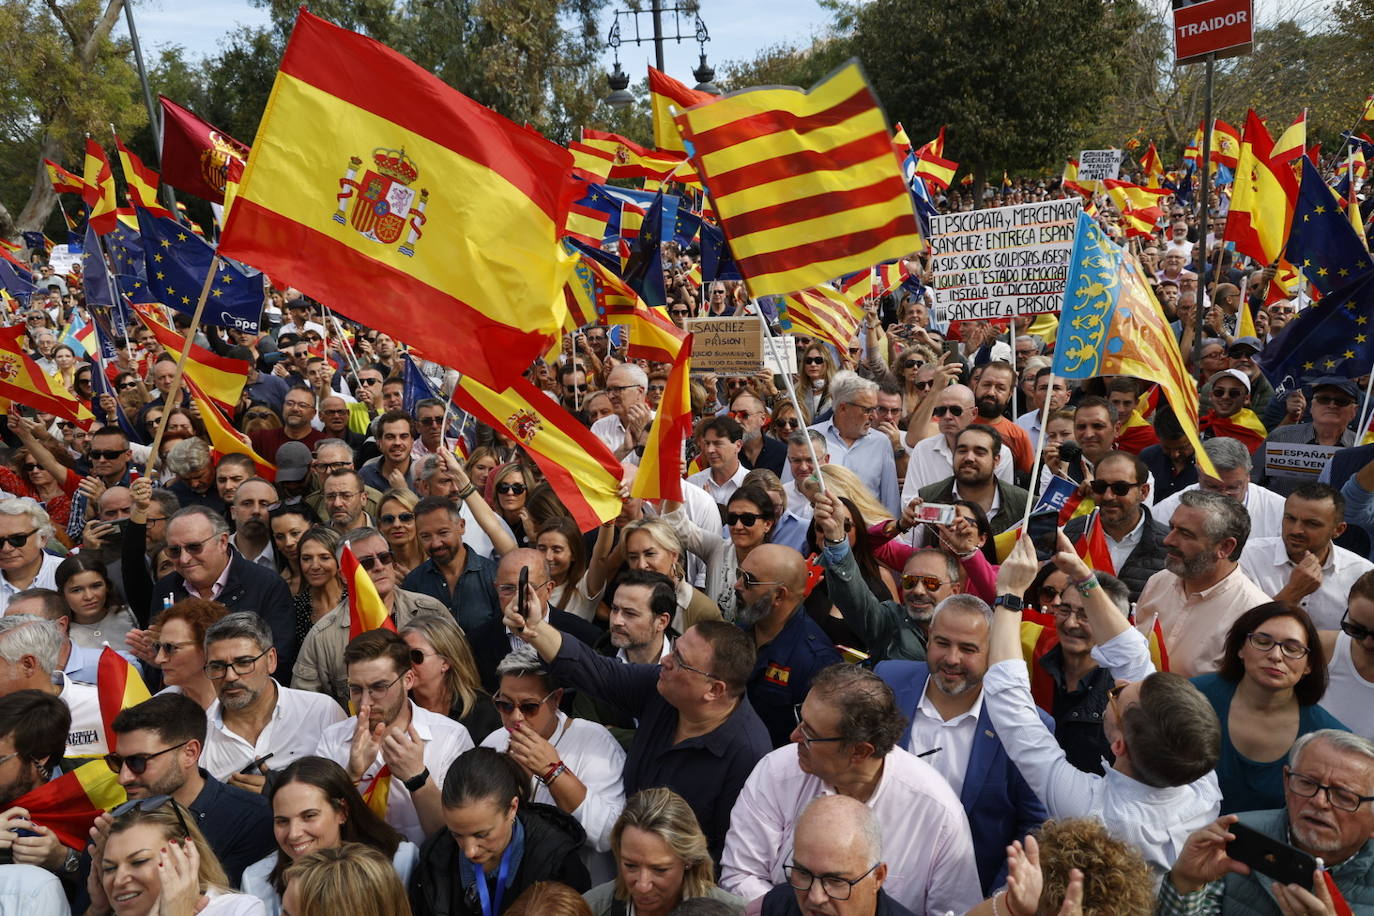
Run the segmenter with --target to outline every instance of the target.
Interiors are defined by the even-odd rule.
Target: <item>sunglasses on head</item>
[[[495,490],[498,494],[505,495],[521,495],[526,493],[527,488],[525,484],[521,483],[509,483],[503,482],[496,485]]]
[[[933,414],[938,417],[943,417],[947,415],[955,417],[961,417],[964,412],[964,407],[957,405],[940,405],[933,408]]]
[[[1124,496],[1134,488],[1142,485],[1139,483],[1120,481],[1114,481],[1110,482],[1096,479],[1091,482],[1090,486],[1093,492],[1098,495],[1103,495],[1110,489],[1113,494],[1119,497]]]
[[[170,803],[185,837],[189,838],[190,832],[180,806],[170,795],[157,795],[145,798],[130,800],[118,806],[111,811],[112,816],[117,819],[132,811],[155,811]],[[139,769],[135,774],[143,772]]]
[[[103,450],[93,449],[88,452],[90,458],[97,459],[101,459],[113,461],[123,456],[127,450]]]
[[[146,771],[149,760],[171,752],[189,743],[189,739],[178,744],[155,753],[141,753],[124,756],[114,753],[107,753],[103,758],[109,768],[114,774],[118,775],[123,767],[127,767],[133,775],[141,775]],[[127,810],[132,803],[127,803],[114,811],[114,815],[118,816],[122,813],[121,808]]]
[[[727,512],[725,516],[725,523],[729,526],[733,526],[737,524],[747,528],[753,527],[758,521],[764,517],[760,513],[746,512],[741,513],[731,512]]]
[[[374,554],[358,555],[356,558],[359,564],[366,570],[370,571],[379,566],[389,566],[393,561],[393,553],[388,550]]]
[[[387,513],[379,516],[379,521],[385,525],[391,525],[397,522],[406,523],[414,522],[415,516],[413,512],[402,512],[398,514]]]

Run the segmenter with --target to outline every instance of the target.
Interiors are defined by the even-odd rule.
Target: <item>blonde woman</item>
[[[342,913],[367,913],[371,916],[412,916],[405,889],[391,861],[373,847],[358,843],[345,843],[337,847],[322,849],[295,861],[284,873],[286,885],[282,898],[281,916],[335,916]]]
[[[621,531],[619,541],[614,541],[614,523],[609,523],[600,529],[586,578],[588,589],[603,590],[621,567],[657,572],[673,579],[677,596],[677,612],[670,626],[676,635],[703,620],[721,619],[720,609],[713,601],[685,580],[686,550],[675,528],[662,518],[642,519],[627,524]]]
[[[399,581],[428,558],[419,541],[413,511],[418,501],[417,493],[407,488],[401,489],[393,488],[384,492],[378,503],[377,526],[386,540],[393,557],[393,564]]]
[[[475,742],[479,743],[502,723],[491,696],[481,686],[479,672],[469,644],[462,630],[452,618],[433,614],[420,614],[402,627],[399,634],[410,647],[412,669],[417,677],[411,691],[411,699],[424,709],[450,718],[465,726]]]

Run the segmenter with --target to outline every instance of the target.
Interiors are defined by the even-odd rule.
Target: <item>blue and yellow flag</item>
[[[1082,379],[1103,375],[1122,375],[1156,380],[1171,405],[1195,451],[1200,469],[1213,477],[1217,473],[1203,449],[1197,433],[1199,405],[1196,383],[1187,371],[1178,344],[1137,260],[1109,238],[1087,213],[1080,213],[1065,289],[1052,373],[1063,378]]]
[[[189,315],[194,313],[208,271],[215,256],[214,248],[189,228],[172,220],[160,218],[139,207],[138,214],[146,263],[149,289],[156,300],[176,310]],[[246,331],[256,332],[265,297],[262,275],[248,273],[222,257],[202,318],[203,323]]]
[[[1324,295],[1351,283],[1358,277],[1371,270],[1371,255],[1361,242],[1334,195],[1310,160],[1304,157],[1302,164],[1303,171],[1291,230],[1285,250],[1285,258],[1305,274],[1311,284]]]

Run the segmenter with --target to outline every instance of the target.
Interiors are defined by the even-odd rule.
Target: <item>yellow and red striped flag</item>
[[[1129,206],[1120,212],[1122,224],[1126,230],[1127,237],[1152,238],[1159,222],[1163,217],[1163,210],[1159,206],[1140,209],[1135,209]]]
[[[150,699],[150,692],[131,662],[106,644],[101,652],[97,668],[97,694],[101,720],[109,749],[115,748],[115,734],[113,730],[113,722],[120,712]]]
[[[268,480],[275,480],[276,465],[256,453],[246,436],[231,425],[213,402],[189,375],[184,375],[183,382],[191,399],[198,409],[200,418],[206,429],[210,442],[212,453],[216,460],[227,454],[243,454],[254,463],[256,475]]]
[[[683,170],[673,179],[681,181],[684,173],[690,170],[688,166],[682,166],[686,159],[686,153],[648,149],[618,134],[584,128],[581,140],[570,143],[568,147],[574,158],[573,173],[595,183],[603,183],[609,179],[641,178],[662,180],[681,166]]]
[[[348,585],[349,601],[350,640],[366,632],[381,628],[396,632],[395,624],[367,571],[362,567],[352,549],[351,544],[345,544],[341,553],[340,570],[343,581]]]
[[[19,337],[25,333],[23,324],[0,328],[0,396],[21,404],[86,426],[94,417],[84,402],[73,396],[57,379],[47,376],[19,342]]]
[[[131,204],[137,207],[142,207],[155,215],[172,218],[171,212],[159,204],[158,189],[160,178],[157,172],[148,167],[133,153],[124,146],[116,134],[115,145],[126,183]]]
[[[648,85],[650,96],[654,142],[658,150],[679,152],[684,151],[685,147],[675,119],[676,115],[695,105],[713,100],[718,97],[692,88],[651,66],[648,69]]]
[[[117,208],[116,189],[110,162],[103,148],[89,136],[86,140],[86,152],[83,169],[83,198],[90,208],[89,221],[98,234],[105,234],[114,230],[117,224]]]
[[[1364,104],[1361,117],[1362,120],[1370,121],[1374,121],[1374,95],[1369,95]]]
[[[647,499],[661,498],[677,502],[682,502],[682,448],[692,431],[690,388],[691,335],[687,335],[677,354],[657,410],[631,491],[633,497]]]
[[[622,509],[618,489],[623,473],[620,463],[601,441],[554,400],[523,377],[514,379],[506,390],[494,391],[470,376],[463,376],[453,391],[453,400],[456,405],[493,428],[505,429],[536,463],[581,530],[587,531],[618,515]]]
[[[646,210],[628,201],[623,201],[621,207],[620,232],[620,238],[628,242],[633,242],[638,238],[646,214]]]
[[[369,786],[363,793],[363,798],[368,808],[379,817],[384,819],[388,811],[390,786],[392,779],[389,765],[384,764],[378,772]]]
[[[10,807],[21,807],[27,811],[31,821],[52,831],[63,845],[73,849],[83,849],[90,842],[89,831],[99,816],[125,802],[127,796],[116,775],[103,760],[91,760],[9,802]]]
[[[789,325],[790,333],[801,333],[827,341],[843,352],[848,346],[863,319],[863,306],[854,294],[822,285],[785,296],[783,318]]]
[[[55,192],[60,193],[75,193],[82,194],[86,191],[87,186],[84,180],[55,162],[45,158],[44,163],[45,170]]]
[[[322,302],[338,303],[349,317],[401,340],[425,341],[428,359],[457,367],[490,385],[502,385],[521,374],[555,342],[566,314],[562,291],[574,264],[558,243],[573,194],[570,152],[466,97],[403,56],[373,40],[338,27],[301,10],[287,47],[239,189],[220,242],[219,253],[258,267]]]
[[[915,156],[917,161],[916,174],[929,185],[942,189],[947,188],[953,180],[959,164],[944,158],[945,136],[946,127],[942,125],[936,137],[915,151]]]
[[[249,363],[244,360],[221,356],[192,342],[184,374],[192,380],[207,397],[224,411],[231,413],[236,410],[248,373]],[[144,305],[136,305],[133,310],[141,323],[150,330],[169,354],[178,359],[187,342],[184,336],[158,321],[152,309]]]
[[[754,296],[784,294],[822,285],[834,277],[911,254],[922,246],[910,193],[891,146],[891,134],[878,101],[856,62],[852,62],[807,92],[789,88],[765,88],[742,91],[689,109],[678,117],[678,125],[693,148],[693,159],[709,189],[735,259]]]
[[[1165,173],[1154,142],[1150,142],[1146,151],[1140,159],[1140,167],[1147,180],[1147,188],[1159,188],[1160,178]]]
[[[1101,523],[1099,512],[1094,512],[1087,524],[1083,533],[1074,544],[1075,550],[1090,568],[1115,575],[1115,569],[1111,557],[1104,530]]]
[[[1233,242],[1237,251],[1264,264],[1274,263],[1282,253],[1287,240],[1298,198],[1299,182],[1291,167],[1275,160],[1274,145],[1267,129],[1253,110],[1248,110],[1234,181],[1232,200],[1223,235],[1223,241]]]

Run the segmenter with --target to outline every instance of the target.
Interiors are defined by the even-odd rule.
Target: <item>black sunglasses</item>
[[[521,483],[509,483],[503,482],[496,485],[495,490],[498,494],[507,495],[520,495],[525,493],[527,489],[525,484]]]
[[[1348,619],[1348,611],[1343,616],[1339,625],[1341,631],[1355,641],[1362,641],[1370,638],[1374,638],[1374,630],[1353,622]]]
[[[96,459],[101,459],[113,461],[125,455],[127,450],[101,450],[93,449],[88,452],[89,457]]]
[[[361,555],[356,557],[359,564],[365,569],[371,571],[379,565],[383,566],[390,565],[393,560],[393,555],[391,551],[381,551],[375,554]]]
[[[1090,484],[1092,491],[1098,495],[1104,495],[1109,488],[1113,494],[1119,497],[1124,496],[1133,489],[1142,485],[1139,483],[1120,481],[1107,482],[1099,479],[1095,479]]]
[[[118,385],[116,389],[121,391],[138,387],[138,383],[130,381]]]
[[[125,765],[135,775],[142,775],[146,770],[150,760],[168,753],[184,746],[188,743],[190,739],[155,753],[141,753],[124,756],[114,753],[107,753],[103,758],[109,768],[117,776]],[[120,812],[116,808],[116,817]]]
[[[169,795],[156,795],[145,798],[130,800],[118,806],[111,811],[112,816],[117,819],[133,811],[155,811],[170,803],[185,837],[190,838],[190,831],[179,804]]]
[[[539,710],[558,690],[553,690],[539,702],[525,701],[517,704],[501,697],[494,698],[493,703],[502,715],[511,715],[518,708],[523,718],[529,718],[537,714]]]
[[[964,412],[964,407],[957,405],[941,405],[934,407],[932,413],[938,417],[942,417],[948,414],[954,417],[961,417]]]
[[[804,363],[810,365],[821,365],[825,363],[824,357],[804,357]]]
[[[0,537],[0,544],[5,544],[12,548],[22,548],[37,531],[37,528],[26,533]]]
[[[426,427],[440,425],[443,421],[443,416],[436,417],[430,416],[428,417],[419,418],[417,422],[421,425]]]
[[[725,523],[730,526],[739,524],[747,528],[753,527],[760,519],[765,518],[761,514],[749,512],[740,513],[728,512],[725,516]]]
[[[409,523],[414,521],[415,517],[414,513],[410,512],[404,512],[397,514],[393,514],[389,513],[380,515],[378,520],[385,525],[391,525],[399,521],[403,523]]]

